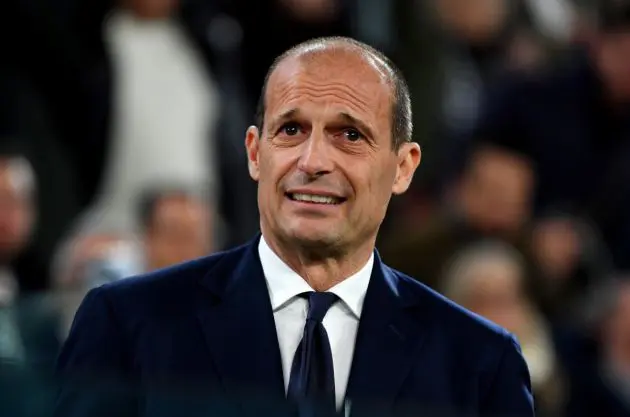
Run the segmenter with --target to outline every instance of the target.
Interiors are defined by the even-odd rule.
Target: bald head
[[[310,67],[315,71],[333,70],[337,64],[356,71],[370,71],[389,87],[391,104],[392,147],[397,150],[402,143],[411,141],[412,135],[412,116],[409,89],[400,71],[385,55],[370,46],[350,38],[340,37],[316,38],[300,44],[290,49],[275,59],[266,75],[257,108],[256,119],[256,125],[261,133],[263,130],[267,99],[268,86],[274,74],[280,67],[297,62]]]

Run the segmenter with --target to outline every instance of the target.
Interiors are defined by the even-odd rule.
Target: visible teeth
[[[299,201],[315,203],[324,204],[337,204],[339,201],[336,197],[317,195],[301,194],[296,193],[291,195],[293,199]]]

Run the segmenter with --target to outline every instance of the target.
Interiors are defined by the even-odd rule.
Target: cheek
[[[264,188],[269,192],[273,190],[277,190],[283,179],[292,169],[296,164],[297,157],[294,149],[275,149],[267,147],[261,150],[259,161],[259,187]]]
[[[387,200],[391,196],[393,185],[395,181],[397,173],[397,164],[389,162],[387,163],[375,164],[370,167],[369,176],[371,179],[371,187],[376,197]]]
[[[263,157],[261,156],[259,166],[258,191],[258,204],[260,212],[270,215],[271,207],[278,204],[279,189],[286,169],[283,164],[282,159],[273,155]]]
[[[369,207],[373,207],[375,214],[380,217],[384,215],[392,193],[392,185],[394,180],[395,174],[391,169],[376,169],[372,167],[359,179],[365,184],[365,198],[370,200]]]
[[[278,177],[277,168],[273,161],[269,158],[261,158],[259,165],[259,176],[258,181],[259,191],[263,191],[263,196],[272,191],[278,181]]]

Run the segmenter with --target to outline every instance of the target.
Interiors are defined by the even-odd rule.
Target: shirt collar
[[[274,312],[285,306],[287,302],[303,292],[314,291],[305,280],[294,271],[281,259],[273,251],[266,242],[262,236],[257,247],[264,275],[266,280],[272,306]],[[360,318],[366,293],[374,263],[374,254],[372,254],[367,262],[358,272],[328,290],[340,298],[356,318]]]

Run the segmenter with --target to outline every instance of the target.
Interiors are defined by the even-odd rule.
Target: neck
[[[351,251],[341,249],[335,250],[310,248],[295,242],[289,242],[283,241],[263,232],[263,237],[274,253],[299,275],[316,291],[326,291],[353,275],[363,268],[372,254],[375,246],[375,239],[369,240],[358,248],[354,247]]]

